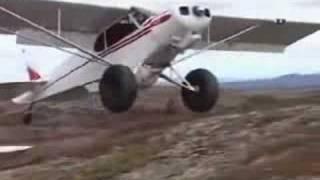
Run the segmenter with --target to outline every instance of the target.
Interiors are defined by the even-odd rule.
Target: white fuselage
[[[159,14],[151,17],[147,20],[135,31],[115,44],[102,51],[97,54],[113,64],[120,64],[130,67],[135,74],[140,87],[150,87],[158,78],[160,74],[179,53],[181,53],[196,41],[195,35],[199,34],[207,28],[211,19],[207,17],[198,17],[192,14],[186,15],[181,14],[179,7],[175,7]],[[64,62],[50,77],[50,81],[45,85],[34,91],[32,95],[16,100],[21,103],[27,103],[33,101],[37,101],[48,97],[71,89],[77,87],[86,85],[94,82],[98,82],[107,68],[107,66],[74,56]],[[191,6],[189,11],[192,11]]]

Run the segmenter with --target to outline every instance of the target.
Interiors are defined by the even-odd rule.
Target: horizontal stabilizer
[[[0,146],[0,153],[11,153],[15,152],[24,151],[28,150],[32,148],[32,146]]]

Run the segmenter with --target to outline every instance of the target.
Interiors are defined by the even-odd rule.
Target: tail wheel
[[[204,69],[198,69],[191,72],[186,76],[186,80],[194,87],[196,88],[196,91],[192,91],[185,88],[182,88],[182,98],[185,106],[189,108],[191,110],[195,112],[206,112],[211,110],[215,105],[218,99],[219,95],[219,87],[217,79],[213,74],[208,71]]]
[[[129,67],[120,65],[114,65],[107,69],[103,75],[102,79],[100,81],[99,87],[101,100],[104,106],[111,111],[115,113],[119,113],[127,111],[131,108],[135,101],[137,96],[138,87],[135,76]]]

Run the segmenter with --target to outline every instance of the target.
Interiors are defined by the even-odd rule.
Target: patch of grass
[[[277,103],[278,105],[278,101],[275,97],[267,95],[256,95],[248,98],[246,102],[242,104],[239,108],[242,110],[240,111],[248,111],[254,109],[268,109],[274,107]]]
[[[271,95],[267,95],[261,94],[262,95],[257,95],[249,96],[245,102],[239,105],[236,109],[237,112],[245,113],[254,110],[260,110],[264,111],[266,110],[268,111],[284,107],[293,106],[291,105],[297,106],[297,105],[306,103],[306,101],[299,99],[301,98],[293,99],[280,99]]]
[[[83,169],[75,179],[78,180],[93,180],[110,179],[120,174],[128,172],[132,170],[143,166],[150,161],[159,150],[158,148],[150,146],[142,145],[133,145],[120,152],[115,152],[111,154],[108,158],[98,160],[86,168]]]
[[[286,114],[282,112],[272,111],[268,111],[264,116],[259,119],[258,119],[253,122],[254,124],[253,128],[261,128],[265,127],[269,124],[272,124],[274,122],[279,122],[283,120],[285,120],[293,116],[289,115],[291,114]]]
[[[278,101],[275,97],[268,95],[257,95],[249,97],[247,101],[254,104],[256,103],[265,104],[272,104]]]

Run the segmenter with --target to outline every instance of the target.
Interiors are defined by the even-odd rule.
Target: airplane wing
[[[85,4],[50,0],[0,0],[0,6],[16,13],[23,17],[28,19],[54,32],[61,32],[61,36],[73,41],[81,45],[94,44],[90,43],[98,32],[118,18],[126,14],[128,10],[124,7],[106,6],[102,6]],[[43,40],[48,43],[60,46],[66,46],[47,36],[43,33],[33,29],[26,24],[0,11],[0,33],[4,34],[9,32],[1,31],[3,29],[18,32],[21,34],[31,38],[35,38],[38,40]],[[17,41],[21,44],[28,44],[37,45],[36,42],[31,42],[28,40],[18,37]]]
[[[204,37],[202,41],[199,44],[195,45],[195,49],[200,49],[207,46],[212,43],[221,41],[226,40],[226,41],[215,47],[210,50],[238,51],[267,52],[279,53],[284,51],[287,46],[293,44],[299,40],[304,38],[320,29],[320,24],[305,23],[295,22],[288,22],[283,19],[271,20],[257,19],[241,18],[221,16],[213,16],[211,24],[209,30],[203,35]],[[226,39],[235,35],[235,37],[227,40]]]

